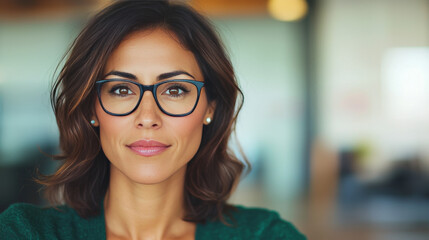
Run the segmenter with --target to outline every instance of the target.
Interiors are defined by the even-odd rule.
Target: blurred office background
[[[228,49],[245,96],[245,102],[237,126],[237,138],[254,169],[243,179],[230,202],[273,209],[292,222],[311,239],[327,239],[416,240],[429,239],[429,0],[419,0],[188,0],[194,7],[209,16],[218,29]],[[27,202],[44,205],[37,185],[32,182],[36,166],[46,173],[54,170],[56,165],[43,153],[58,153],[58,132],[49,101],[50,86],[55,76],[56,66],[90,14],[108,3],[112,0],[0,0],[0,212],[14,202]]]

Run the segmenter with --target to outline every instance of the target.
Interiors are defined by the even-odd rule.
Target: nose
[[[135,124],[137,128],[156,129],[161,127],[161,120],[160,116],[161,112],[157,105],[155,101],[155,99],[151,91],[145,91],[143,95],[142,99],[137,109],[136,108],[136,113]]]

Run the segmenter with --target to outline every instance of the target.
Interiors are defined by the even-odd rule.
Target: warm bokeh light
[[[304,17],[306,14],[308,10],[308,6],[306,1],[304,0],[269,0],[268,5],[268,10],[271,15],[276,19],[282,21],[295,21],[300,19]]]

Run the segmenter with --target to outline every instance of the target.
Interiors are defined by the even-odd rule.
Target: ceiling
[[[105,6],[115,0],[0,0],[0,18],[16,18],[36,16],[56,16],[60,14],[64,14],[73,13],[80,10],[95,7]],[[182,1],[187,2],[199,11],[206,15],[213,16],[226,16],[249,15],[260,15],[267,14],[266,8],[267,0],[170,0],[173,1]]]

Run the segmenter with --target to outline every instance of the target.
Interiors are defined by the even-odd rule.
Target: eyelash
[[[182,90],[186,93],[190,92],[189,91],[186,87],[180,84],[176,83],[168,87],[168,89],[174,88],[178,88]]]

